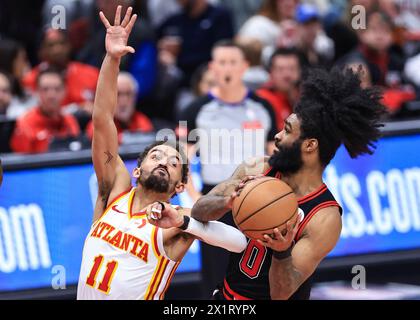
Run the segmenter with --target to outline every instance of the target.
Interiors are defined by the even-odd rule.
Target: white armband
[[[216,221],[210,221],[205,223],[198,221],[191,217],[189,217],[189,222],[187,228],[183,231],[191,234],[196,236],[201,240],[211,245],[221,247],[229,251],[239,253],[246,249],[247,244],[247,240],[244,234],[237,229],[224,223]]]

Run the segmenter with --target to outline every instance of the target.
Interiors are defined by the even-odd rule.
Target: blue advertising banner
[[[375,154],[371,156],[364,156],[355,160],[350,158],[344,148],[339,149],[334,159],[325,172],[325,182],[343,208],[343,226],[340,241],[329,256],[339,256],[372,253],[420,248],[420,161],[419,157],[420,143],[420,135],[386,137],[379,141]]]
[[[84,240],[90,227],[97,186],[95,175],[91,164],[5,172],[3,184],[0,190],[0,291],[16,290],[51,286],[52,279],[61,265],[66,272],[66,283],[71,284],[77,283]],[[339,149],[334,159],[325,171],[324,180],[343,208],[343,227],[340,240],[329,256],[336,258],[353,255],[405,250],[420,248],[420,163],[418,155],[420,148],[420,135],[406,135],[408,136],[388,137],[381,139],[374,155],[351,159],[344,148]],[[201,270],[199,244],[196,240],[176,272],[195,272]],[[185,193],[174,199],[174,203],[179,203],[186,207],[191,207],[191,201]],[[198,164],[193,166],[192,174],[197,186],[200,185]],[[125,162],[130,171],[135,167],[135,159]]]
[[[66,284],[77,284],[84,242],[91,225],[93,214],[93,208],[97,193],[97,183],[92,164],[81,165],[5,172],[2,186],[0,190],[0,291],[14,290],[44,287],[51,287],[52,280],[56,273],[65,269]],[[176,272],[196,272],[200,270],[200,257],[199,244],[196,240],[179,266]],[[125,162],[130,171],[134,168],[136,160]],[[180,199],[174,198],[176,204]]]

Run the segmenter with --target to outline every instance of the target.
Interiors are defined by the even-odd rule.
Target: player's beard
[[[303,140],[299,139],[289,146],[277,145],[278,151],[275,151],[273,155],[269,158],[269,164],[277,171],[284,175],[288,175],[293,174],[297,172],[302,168],[303,164],[301,149],[301,147]]]
[[[159,173],[155,174],[154,175],[154,171],[159,168],[154,168],[147,178],[144,177],[144,170],[140,169],[140,176],[137,181],[141,186],[147,190],[153,191],[159,193],[168,193],[170,188],[169,177],[170,176],[166,177],[160,175]]]

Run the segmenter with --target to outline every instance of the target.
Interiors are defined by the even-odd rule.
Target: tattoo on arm
[[[213,220],[217,220],[226,214],[229,210],[226,206],[228,198],[234,190],[236,186],[241,180],[237,180],[231,179],[222,183],[217,186],[206,195],[197,200],[193,207],[191,212],[191,216],[203,222]]]
[[[270,280],[270,285],[272,288],[272,298],[275,298],[276,298],[277,294],[281,293],[281,296],[287,295],[289,297],[296,291],[303,282],[303,278],[301,273],[297,270],[293,264],[293,258],[289,256],[289,258],[281,260],[273,259],[271,267],[269,276]],[[273,297],[273,290],[275,296]]]
[[[230,210],[226,207],[226,198],[230,196],[234,192],[235,188],[240,182],[245,172],[245,167],[242,163],[235,171],[231,177],[231,178],[219,184],[215,187],[206,195],[197,200],[193,207],[191,212],[191,216],[198,220],[205,222],[213,220],[217,220]]]
[[[109,164],[113,158],[113,156],[109,151],[105,151],[107,152],[103,152],[106,154],[107,158],[106,162],[105,163],[105,164]]]

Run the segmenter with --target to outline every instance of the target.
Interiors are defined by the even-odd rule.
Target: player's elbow
[[[191,210],[191,217],[192,217],[197,220],[202,222],[206,222],[210,221],[205,213],[205,208],[203,208],[203,202],[202,198],[204,197],[199,198],[194,205]]]

